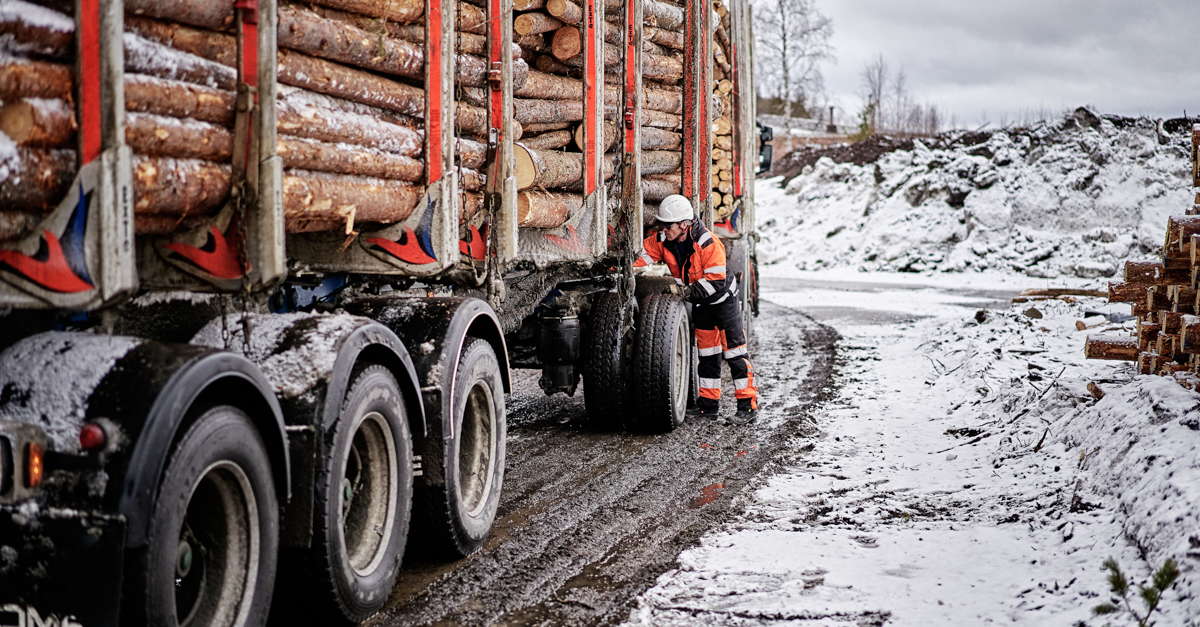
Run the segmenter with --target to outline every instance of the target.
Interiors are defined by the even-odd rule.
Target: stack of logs
[[[0,4],[0,132],[0,223],[0,242],[10,242],[28,235],[46,212],[58,204],[67,191],[76,170],[76,122],[73,103],[74,81],[72,77],[74,19],[69,15],[19,0],[8,0]]]
[[[734,204],[732,159],[733,153],[732,119],[733,115],[733,75],[731,65],[730,13],[722,0],[714,0],[713,4],[715,29],[713,42],[714,82],[712,91],[715,117],[712,127],[712,198],[714,210],[714,221],[721,221],[732,213]]]
[[[284,164],[284,219],[289,232],[353,228],[355,223],[393,223],[409,217],[420,198],[424,181],[424,0],[318,0],[312,5],[280,4],[278,14],[278,152]],[[162,234],[193,226],[224,206],[231,195],[236,72],[233,2],[125,0],[125,60],[126,140],[133,152],[136,233]],[[0,31],[9,53],[0,63],[0,129],[17,144],[15,151],[0,144],[0,167],[9,171],[0,187],[0,242],[21,237],[62,198],[75,172],[72,59],[74,26],[72,17],[20,0],[8,0],[0,11]],[[482,177],[487,129],[486,109],[461,101],[456,106],[461,176],[467,213],[482,207]],[[488,79],[484,51],[486,19],[483,9],[459,2],[456,83],[468,87],[483,87]],[[528,68],[521,62],[514,73],[514,83],[522,85]]]
[[[1133,314],[1137,317],[1136,331],[1132,336],[1100,335],[1088,336],[1085,351],[1087,358],[1136,361],[1139,373],[1172,376],[1191,389],[1200,388],[1200,306],[1197,289],[1200,285],[1200,193],[1186,215],[1169,217],[1161,261],[1125,263],[1124,281],[1109,283],[1109,302],[1131,302]],[[1196,125],[1192,137],[1193,183],[1200,188],[1200,161],[1196,158],[1200,143],[1200,125]]]
[[[523,126],[524,135],[514,148],[518,189],[518,224],[523,227],[552,228],[562,225],[582,207],[583,153],[583,9],[578,0],[514,0],[514,37],[523,60],[532,66],[523,87],[514,89],[514,119]],[[643,185],[646,202],[656,203],[667,195],[679,192],[682,137],[682,93],[678,83],[682,79],[683,9],[663,0],[644,0],[642,67],[643,80],[641,137]],[[604,99],[603,178],[608,182],[610,199],[619,195],[621,153],[619,123],[622,99],[622,24],[625,7],[621,0],[601,0],[605,7],[603,54],[598,57],[604,65]]]

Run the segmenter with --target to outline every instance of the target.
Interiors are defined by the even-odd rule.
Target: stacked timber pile
[[[714,111],[714,120],[712,126],[712,196],[714,211],[714,221],[722,221],[732,214],[735,199],[733,193],[733,110],[733,75],[731,66],[730,13],[722,0],[713,0],[715,30],[713,43],[714,81],[712,92]]]
[[[1125,263],[1124,281],[1109,283],[1109,302],[1131,302],[1133,314],[1137,317],[1136,332],[1130,336],[1103,335],[1089,336],[1085,348],[1087,358],[1136,361],[1139,373],[1172,376],[1191,389],[1200,390],[1200,297],[1200,199],[1200,192],[1186,215],[1169,217],[1161,261]],[[1195,125],[1192,138],[1193,186],[1200,187],[1200,125]]]
[[[643,201],[646,207],[642,217],[650,222],[657,213],[657,206],[666,196],[681,193],[682,177],[682,136],[683,92],[682,87],[685,40],[685,23],[686,13],[683,0],[646,0],[643,9],[642,79],[643,83],[641,145],[642,152],[641,167]]]
[[[58,204],[66,193],[76,170],[76,122],[73,103],[74,81],[72,73],[74,18],[66,14],[19,0],[0,0],[0,154],[0,243],[14,241],[29,234],[43,215]]]

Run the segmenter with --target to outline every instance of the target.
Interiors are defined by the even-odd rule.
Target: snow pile
[[[1124,624],[1125,618],[1093,619],[1090,609],[1109,598],[1102,561],[1113,556],[1135,583],[1171,556],[1184,571],[1178,583],[1166,593],[1156,617],[1161,625],[1184,625],[1200,612],[1200,511],[1200,396],[1163,377],[1137,377],[1129,363],[1085,360],[1081,348],[1088,333],[1129,331],[1133,322],[1109,323],[1090,313],[1112,314],[1128,308],[1088,298],[1019,303],[1002,310],[972,310],[886,325],[836,324],[843,335],[838,396],[816,415],[823,434],[815,439],[798,439],[782,473],[762,478],[739,519],[680,556],[680,565],[640,598],[630,622],[641,625],[764,625],[793,620],[808,625],[956,625],[998,622],[1027,625]],[[807,298],[803,292],[768,292],[763,296],[782,305]],[[878,292],[876,307],[891,308],[893,298]],[[1087,383],[1096,382],[1107,394],[1097,402]],[[1075,325],[1083,319],[1094,327],[1081,331]]]
[[[756,203],[761,234],[760,262],[813,271],[833,267],[905,272],[999,270],[1039,277],[1067,276],[1089,278],[1114,276],[1126,259],[1143,257],[1161,244],[1167,216],[1183,213],[1191,204],[1188,124],[1170,124],[1171,134],[1152,121],[1106,116],[1103,120],[1082,109],[1060,121],[1045,122],[1031,128],[914,141],[911,148],[887,152],[872,163],[836,163],[826,156],[805,167],[796,178],[759,180]]]

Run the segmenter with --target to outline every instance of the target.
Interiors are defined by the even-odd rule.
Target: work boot
[[[686,410],[686,416],[691,417],[701,417],[716,418],[718,414],[718,408],[708,408],[697,405]]]
[[[757,410],[750,408],[748,409],[738,409],[734,415],[728,419],[728,424],[736,426],[740,426],[748,424],[754,421],[757,416]]]

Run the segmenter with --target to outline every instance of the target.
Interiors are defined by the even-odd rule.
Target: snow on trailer
[[[751,281],[754,253],[750,155],[756,154],[753,93],[748,6],[639,0],[508,2],[319,0],[305,5],[267,0],[0,1],[0,381],[1,520],[0,603],[23,616],[84,624],[214,622],[231,615],[252,623],[297,612],[338,622],[363,620],[384,606],[407,544],[444,556],[468,556],[488,538],[503,484],[505,415],[510,365],[542,369],[546,393],[573,392],[585,378],[589,414],[597,425],[666,430],[682,420],[690,371],[687,313],[679,300],[631,271],[654,204],[668,193],[683,193],[727,244],[730,270]],[[82,596],[71,582],[86,572],[107,582]],[[623,384],[635,371],[662,384],[629,390]]]

